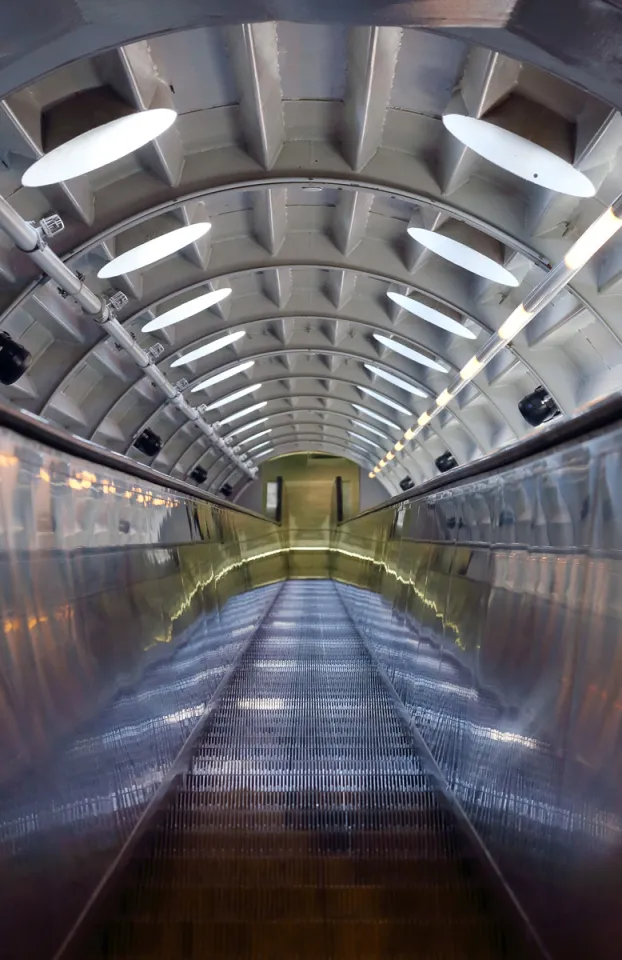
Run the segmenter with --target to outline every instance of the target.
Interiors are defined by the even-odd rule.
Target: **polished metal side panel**
[[[618,957],[622,940],[622,715],[622,429],[618,426],[499,472],[425,495],[341,525],[333,543],[333,576],[352,585],[339,588],[349,610],[409,712],[453,790],[509,884],[554,957]]]
[[[278,527],[251,515],[233,511],[78,461],[0,430],[0,952],[3,957],[42,960],[52,956],[163,781],[198,718],[203,714],[221,679],[243,649],[287,571]]]

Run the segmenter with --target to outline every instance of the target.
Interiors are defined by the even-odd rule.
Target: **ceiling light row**
[[[622,226],[622,195],[597,219],[571,247],[564,257],[514,310],[478,353],[470,358],[450,384],[437,396],[435,406],[419,416],[417,423],[405,432],[402,440],[410,441],[416,437],[426,425],[446,407],[468,383],[482,371],[484,367],[522,331],[526,326],[573,278],[591,258]],[[370,477],[377,475],[393,457],[395,453],[403,449],[404,444],[400,440],[378,463],[370,473]]]
[[[156,109],[137,112],[98,127],[60,146],[39,159],[26,170],[21,181],[25,186],[40,187],[72,179],[103,167],[138,149],[164,133],[177,118],[174,110]],[[204,237],[211,228],[210,222],[200,222],[180,227],[153,238],[114,258],[99,270],[98,277],[105,279],[129,273],[158,262]],[[219,290],[213,290],[182,304],[147,322],[143,328],[144,332],[150,333],[170,326],[213,306],[231,294],[230,287]],[[180,366],[232,343],[245,335],[242,330],[219,339],[175,360],[171,367]],[[223,399],[210,407],[223,406],[259,387],[254,386]],[[229,449],[218,436],[215,441],[224,451]],[[230,371],[221,375],[216,379],[225,379],[234,373]]]
[[[135,151],[160,136],[175,122],[177,115],[173,109],[159,108],[133,113],[106,123],[80,135],[54,149],[31,165],[24,173],[22,182],[25,186],[40,187],[75,178],[101,168]],[[443,118],[444,127],[464,145],[484,158],[517,176],[551,190],[579,197],[590,197],[595,195],[595,187],[588,178],[569,163],[550,151],[515,133],[489,121],[458,114],[446,114]],[[316,185],[306,186],[308,190],[323,189]]]
[[[116,161],[157,138],[173,124],[177,116],[174,110],[158,109],[137,112],[98,127],[56,148],[30,166],[21,179],[25,186],[40,187],[81,176]],[[525,179],[548,188],[576,196],[594,196],[594,185],[579,171],[549,151],[501,127],[476,118],[450,114],[442,119],[447,130],[464,144],[484,158]],[[480,353],[469,360],[452,384],[438,395],[435,408],[420,417],[416,427],[406,430],[405,439],[413,437],[513,338],[592,255],[620,226],[619,210],[610,208],[569,251],[560,270],[556,268],[528,299],[514,311]],[[170,231],[118,256],[101,268],[97,275],[104,280],[153,265],[206,235],[212,225],[203,221]],[[491,281],[508,286],[518,286],[518,281],[505,267],[476,250],[436,232],[410,226],[407,233],[424,247],[458,266]],[[201,296],[168,311],[144,325],[144,333],[162,329],[207,309],[231,294],[230,287]],[[457,336],[474,339],[474,334],[455,320],[404,295],[389,292],[389,298],[413,314]],[[172,362],[172,367],[182,366],[240,340],[245,331],[238,331],[198,348]],[[377,341],[405,357],[440,372],[448,372],[439,363],[395,340],[376,334]],[[373,373],[414,395],[426,396],[422,391],[377,368],[365,365]],[[398,403],[364,386],[361,391],[407,416],[410,412]],[[251,366],[253,361],[205,380],[194,388],[195,392]],[[208,406],[208,411],[232,402],[260,388],[252,385]],[[230,423],[267,405],[265,400],[223,419],[222,424]],[[398,425],[354,403],[357,410],[397,430]],[[231,436],[264,420],[258,420],[232,431]],[[374,446],[373,441],[351,434]],[[389,461],[395,456],[391,450],[386,455]],[[387,465],[383,458],[378,467]]]

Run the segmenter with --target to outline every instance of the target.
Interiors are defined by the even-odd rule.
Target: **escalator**
[[[618,957],[622,933],[619,893],[622,874],[620,589],[622,401],[618,398],[510,449],[322,531],[293,530],[106,452],[10,411],[2,426],[0,722],[0,954],[8,960],[276,960],[560,958]]]
[[[483,877],[481,867],[433,785],[390,694],[330,579],[285,582],[197,740],[187,773],[178,778],[165,805],[139,843],[79,955],[90,960],[198,960],[202,958],[314,958],[427,958],[435,960],[529,956],[517,930],[509,928]]]

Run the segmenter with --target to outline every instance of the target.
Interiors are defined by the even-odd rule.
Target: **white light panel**
[[[402,414],[410,417],[412,414],[407,408],[367,387],[359,386],[358,389],[365,394],[371,396],[379,402],[384,404]]]
[[[419,317],[427,322],[443,329],[450,333],[469,339],[475,339],[476,335],[461,324],[444,314],[417,301],[412,298],[396,293],[389,291],[387,297],[412,314]]]
[[[238,427],[229,433],[225,439],[228,441],[233,437],[236,436],[245,431],[266,422],[269,417],[262,417],[244,425]]]
[[[448,114],[443,117],[443,123],[447,130],[463,144],[485,159],[519,177],[549,190],[575,197],[587,198],[595,195],[596,189],[587,176],[560,157],[543,147],[488,121],[459,114]]]
[[[254,365],[255,361],[251,360],[237,365],[234,367],[212,376],[202,381],[190,390],[194,393],[206,389],[215,384],[221,382],[249,369]]]
[[[429,395],[420,389],[396,376],[387,372],[376,366],[365,363],[364,366],[369,372],[389,382],[415,396],[424,398]]]
[[[21,183],[28,187],[39,187],[62,182],[101,168],[129,154],[150,142],[166,131],[175,121],[177,113],[170,109],[153,109],[130,114],[90,130],[57,147],[40,158],[24,172]]]
[[[352,405],[360,414],[368,416],[396,430],[400,430],[404,429],[397,424],[361,405],[353,403]]]
[[[237,341],[245,335],[245,331],[239,331],[234,333],[230,334],[202,346],[180,357],[171,364],[171,367],[175,367],[190,363],[195,360],[215,352]]]
[[[520,283],[512,273],[500,264],[476,250],[464,244],[438,233],[420,228],[409,227],[407,231],[410,236],[432,252],[468,271],[498,284],[514,287]]]
[[[184,320],[222,301],[232,293],[231,287],[210,292],[186,302],[158,316],[145,324],[142,328],[142,332],[150,332],[168,327]]]
[[[205,235],[211,229],[211,224],[207,222],[202,222],[185,226],[168,232],[152,239],[116,257],[99,270],[97,276],[101,278],[109,278],[127,274],[151,265],[169,256]]]
[[[258,384],[254,384],[235,392],[207,406],[207,411],[223,407],[261,388],[264,385],[260,383]]]
[[[222,426],[235,421],[266,406],[268,401],[261,401],[229,416],[219,421],[221,427]]]
[[[403,356],[431,369],[444,373],[448,372],[447,368],[421,353],[397,341],[383,335],[377,334],[373,334],[374,338],[383,345],[389,349]]]

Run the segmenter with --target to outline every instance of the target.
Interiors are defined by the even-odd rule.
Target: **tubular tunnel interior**
[[[618,902],[622,879],[620,763],[622,655],[620,647],[620,400],[613,400],[510,451],[465,468],[326,531],[298,531],[295,540],[278,524],[137,468],[129,476],[115,458],[4,413],[1,441],[2,632],[0,636],[0,953],[11,960],[175,958],[457,958],[618,956],[622,933]]]

